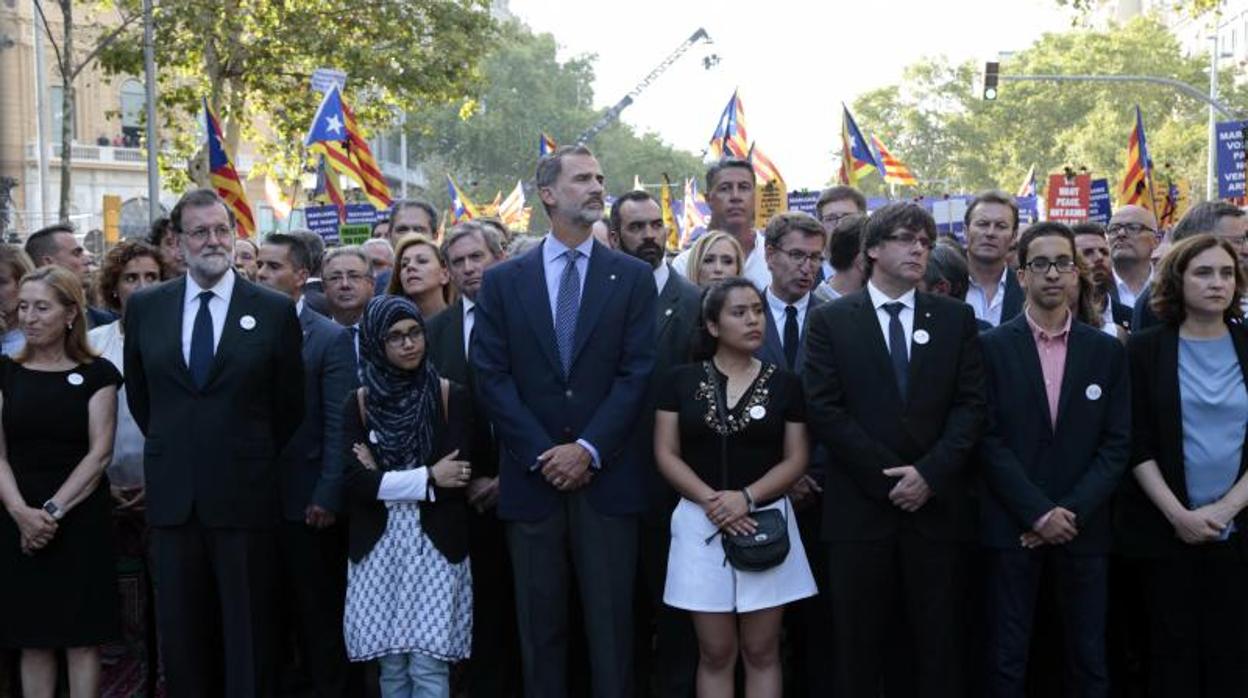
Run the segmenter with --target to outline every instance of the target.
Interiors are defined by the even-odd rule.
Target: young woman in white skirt
[[[801,543],[794,512],[785,494],[806,469],[809,449],[800,382],[795,375],[753,357],[764,338],[767,323],[765,299],[750,281],[736,276],[709,288],[702,299],[702,361],[674,368],[658,401],[655,434],[656,461],[660,470],[682,497],[671,517],[671,543],[664,597],[666,604],[690,611],[699,643],[698,697],[733,696],[735,663],[739,653],[745,664],[746,694],[749,698],[780,697],[782,689],[779,642],[784,605],[818,592]],[[721,535],[755,533],[754,511],[777,508],[785,517],[790,542],[788,555],[778,565],[759,572],[739,571],[726,561]]]

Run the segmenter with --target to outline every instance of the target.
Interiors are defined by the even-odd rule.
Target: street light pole
[[[1215,110],[1211,103],[1209,108],[1208,131],[1208,148],[1206,194],[1206,200],[1213,200],[1217,198],[1217,118]],[[1210,72],[1210,84],[1209,93],[1211,102],[1216,102],[1218,95],[1218,69],[1219,47],[1218,37],[1216,33],[1210,37],[1211,45]]]
[[[143,0],[144,46],[144,61],[146,100],[146,126],[149,223],[154,222],[159,216],[160,209],[159,198],[160,191],[157,152],[159,145],[157,138],[156,107],[156,75],[154,57],[154,33],[152,0]]]
[[[49,168],[50,128],[49,97],[46,76],[46,65],[44,43],[44,27],[40,10],[36,5],[39,0],[32,0],[35,84],[36,93],[38,166],[40,200],[39,211],[40,220],[38,226],[31,225],[31,229],[43,227],[50,222],[50,207],[51,193]],[[69,155],[63,152],[62,157]]]

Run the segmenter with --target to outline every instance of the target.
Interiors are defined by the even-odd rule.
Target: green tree
[[[320,99],[309,87],[311,73],[318,68],[340,68],[348,73],[345,96],[366,132],[391,125],[400,111],[462,98],[474,90],[479,80],[478,60],[495,33],[486,0],[160,0],[155,14],[160,113],[172,158],[162,148],[162,169],[172,189],[184,187],[194,166],[188,161],[201,147],[193,124],[204,96],[221,119],[226,142],[233,151],[242,138],[257,146],[260,158],[256,172],[276,172],[280,181],[293,181],[301,171],[305,160],[301,142]],[[104,53],[104,65],[114,72],[139,73],[141,66],[141,43],[129,40]]]
[[[500,190],[505,196],[519,180],[530,182],[537,163],[539,133],[547,132],[561,144],[570,143],[597,119],[599,111],[592,109],[593,56],[578,56],[559,63],[554,38],[548,34],[535,35],[523,25],[512,21],[500,28],[500,36],[482,62],[483,88],[479,95],[456,104],[432,107],[410,114],[408,123],[415,131],[409,138],[410,160],[422,163],[431,184],[424,194],[442,209],[450,203],[444,178],[449,172],[477,203],[486,203]],[[675,183],[688,176],[698,176],[705,169],[696,155],[672,148],[652,133],[637,134],[629,125],[616,122],[589,144],[603,167],[609,192],[618,193],[631,189],[635,174],[647,183],[657,183],[666,172]],[[530,187],[526,192],[528,204],[535,208],[531,228],[541,230],[546,222],[539,202]]]
[[[872,91],[855,100],[854,111],[860,127],[867,131],[878,129],[894,154],[911,166],[921,183],[920,193],[933,194],[998,187],[1013,191],[1034,164],[1039,178],[1067,167],[1084,168],[1110,181],[1112,191],[1120,182],[1126,166],[1127,139],[1135,123],[1134,105],[1141,106],[1152,157],[1159,171],[1168,164],[1174,176],[1188,179],[1197,185],[1205,179],[1207,105],[1164,87],[1150,84],[1003,82],[996,101],[983,101],[975,88],[975,64],[951,65],[941,60],[926,60],[905,70],[902,84]],[[1002,74],[1146,74],[1174,78],[1193,85],[1207,84],[1206,60],[1184,56],[1176,39],[1158,20],[1142,17],[1104,30],[1080,29],[1048,35],[1001,63]],[[1232,70],[1220,74],[1223,100],[1242,113],[1248,102],[1246,91],[1232,85]],[[866,181],[868,191],[882,188],[875,176]]]

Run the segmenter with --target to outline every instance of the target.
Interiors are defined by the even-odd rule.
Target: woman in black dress
[[[20,283],[18,317],[27,344],[14,358],[0,358],[0,497],[9,516],[0,517],[0,644],[21,650],[22,685],[26,696],[53,696],[56,684],[56,649],[64,648],[68,663],[70,695],[74,698],[98,696],[100,667],[98,645],[118,636],[119,620],[108,490],[101,482],[111,455],[120,375],[109,362],[95,359],[87,343],[83,288],[75,274],[54,265],[28,273]]]
[[[795,515],[785,494],[806,470],[809,450],[800,382],[795,375],[753,357],[763,340],[767,320],[763,296],[750,281],[736,276],[708,289],[702,302],[704,361],[674,368],[658,401],[655,430],[656,460],[660,471],[682,496],[671,518],[671,539],[664,602],[691,612],[699,645],[698,696],[733,696],[734,667],[738,653],[744,658],[747,697],[781,696],[779,640],[784,604],[814,595],[817,589],[801,542]],[[741,571],[726,563],[720,535],[755,533],[757,512],[768,509],[782,511],[790,542],[788,554],[776,566],[760,571]]]

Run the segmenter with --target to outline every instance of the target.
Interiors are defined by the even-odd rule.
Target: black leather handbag
[[[787,529],[788,500],[784,496],[784,512],[774,509],[757,510],[750,515],[757,525],[755,531],[750,534],[737,535],[720,532],[721,541],[727,563],[737,570],[755,572],[764,571],[780,565],[788,556],[790,549],[790,542]],[[720,390],[716,376],[715,381],[715,397],[722,429],[718,430],[721,438],[721,488],[726,489],[728,485],[728,414],[724,392]],[[717,376],[712,365],[709,374]]]

